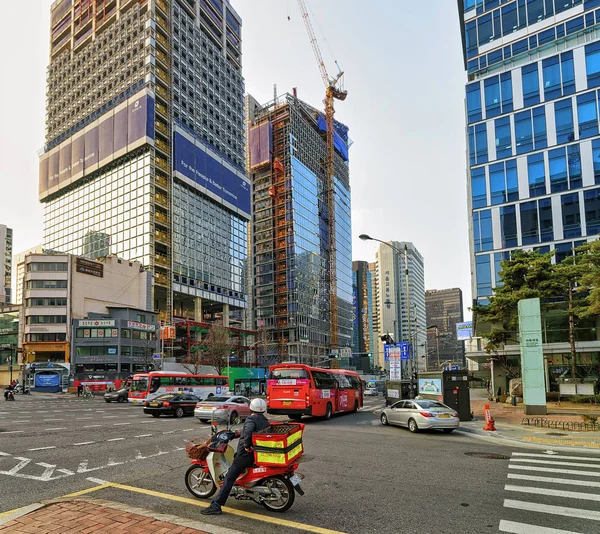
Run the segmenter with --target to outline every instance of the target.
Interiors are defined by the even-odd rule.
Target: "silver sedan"
[[[213,419],[221,419],[225,414],[225,419],[229,418],[232,425],[238,417],[243,420],[250,416],[250,399],[240,396],[214,396],[197,403],[194,412],[194,416],[202,422],[207,422]]]
[[[440,402],[432,400],[402,400],[383,410],[380,417],[382,425],[386,425],[390,424],[407,427],[413,433],[420,430],[431,429],[441,429],[446,433],[450,433],[459,426],[459,416],[456,411]]]

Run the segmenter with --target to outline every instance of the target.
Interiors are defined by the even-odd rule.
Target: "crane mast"
[[[343,71],[339,72],[333,79],[328,74],[304,0],[297,0],[313,50],[326,90],[324,102],[325,108],[327,149],[326,154],[326,167],[329,239],[329,263],[328,276],[330,300],[330,349],[337,349],[339,343],[338,334],[339,318],[337,294],[337,269],[336,246],[336,229],[334,167],[334,99],[345,101],[348,92],[343,89]]]

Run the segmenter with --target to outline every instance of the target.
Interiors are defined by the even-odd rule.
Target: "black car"
[[[178,418],[187,415],[193,415],[196,404],[202,400],[198,397],[187,393],[167,393],[145,402],[143,410],[145,414],[150,414],[154,417],[158,417],[161,415],[171,415]]]
[[[121,403],[128,401],[128,388],[122,388],[115,391],[106,392],[104,395],[104,400],[108,403],[115,401]]]

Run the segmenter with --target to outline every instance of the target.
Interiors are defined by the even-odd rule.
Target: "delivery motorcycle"
[[[239,500],[252,500],[272,512],[285,512],[294,504],[295,494],[305,495],[299,483],[305,477],[297,472],[301,458],[301,452],[291,463],[279,466],[260,465],[251,467],[241,474],[236,481],[229,496]],[[192,459],[191,465],[185,476],[186,488],[197,498],[208,499],[221,487],[225,474],[233,461],[234,451],[229,442],[239,437],[240,432],[229,429],[220,431],[215,426],[211,426],[212,436],[205,446],[208,452],[204,458]]]

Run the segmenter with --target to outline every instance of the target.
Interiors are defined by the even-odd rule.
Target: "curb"
[[[48,505],[41,503],[35,503],[23,507],[0,513],[0,526],[3,525],[37,510],[43,508]]]

